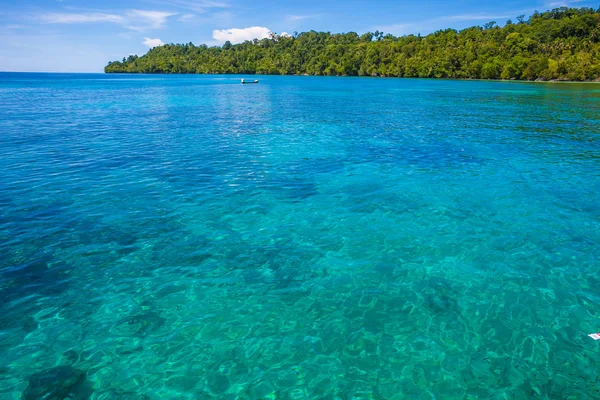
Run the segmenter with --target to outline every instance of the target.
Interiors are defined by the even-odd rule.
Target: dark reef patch
[[[22,395],[21,400],[67,400],[85,400],[89,399],[93,390],[87,381],[85,372],[63,365],[34,374],[29,379],[29,383]]]

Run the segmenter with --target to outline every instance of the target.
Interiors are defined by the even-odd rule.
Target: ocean
[[[600,330],[600,85],[438,80],[260,76],[258,85],[240,85],[241,76],[54,74],[1,73],[0,82],[0,399],[142,400],[169,399],[600,399],[600,343],[587,336]]]

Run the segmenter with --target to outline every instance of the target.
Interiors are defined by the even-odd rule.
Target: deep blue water
[[[600,329],[600,85],[312,77],[261,77],[258,85],[241,85],[237,76],[155,76],[44,74],[0,74],[0,399],[478,399],[600,399],[600,343],[586,336]]]

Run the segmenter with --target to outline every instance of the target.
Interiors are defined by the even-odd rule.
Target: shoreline
[[[266,77],[270,76],[295,77],[319,77],[342,78],[359,78],[382,79],[392,79],[437,80],[460,81],[502,82],[529,83],[549,83],[558,84],[587,83],[600,84],[600,77],[593,80],[583,80],[579,81],[554,79],[550,80],[522,80],[512,79],[508,80],[498,79],[466,78],[455,78],[415,77],[374,76],[344,75],[321,75],[299,74],[291,74],[283,75],[279,74],[235,73],[178,73],[148,72],[103,72],[98,74],[111,75],[172,75],[176,76],[189,75],[191,76],[196,75],[208,76],[212,75],[237,76],[262,76]]]
[[[290,74],[284,75],[276,74],[224,73],[178,73],[148,72],[61,72],[53,71],[49,72],[33,71],[0,71],[0,74],[42,74],[47,75],[51,74],[64,75],[68,74],[107,75],[151,75],[174,76],[180,76],[187,75],[192,76],[196,75],[209,76],[213,75],[232,76],[257,76],[268,77],[272,76],[293,77],[319,77],[342,78],[359,78],[382,79],[440,80],[455,81],[503,82],[508,83],[513,82],[517,83],[556,84],[572,84],[577,83],[596,84],[600,84],[600,77],[593,80],[583,80],[579,81],[554,79],[550,80],[519,80],[513,79],[509,80],[495,79],[465,78],[406,77],[382,76],[337,75],[320,75],[298,74]]]

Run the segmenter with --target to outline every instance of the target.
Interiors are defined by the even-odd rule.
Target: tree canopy
[[[528,19],[518,15],[516,24],[509,20],[503,27],[491,22],[459,31],[452,29],[439,30],[426,36],[412,35],[398,37],[380,32],[359,34],[352,32],[339,34],[311,31],[288,36],[273,34],[268,38],[233,45],[228,42],[221,47],[189,44],[169,44],[151,49],[143,56],[132,55],[120,61],[110,62],[105,68],[106,73],[159,73],[242,74],[297,74],[322,75],[485,79],[544,80],[592,80],[600,78],[600,9],[563,7],[542,13],[536,12]]]

